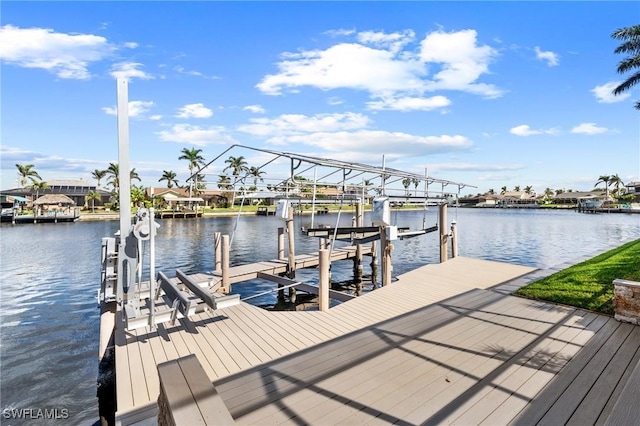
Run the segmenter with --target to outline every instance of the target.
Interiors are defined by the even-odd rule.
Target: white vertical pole
[[[318,166],[314,167],[314,177],[313,192],[312,203],[311,224],[310,228],[314,228],[315,207],[316,196],[316,192],[317,172],[317,167]]]
[[[117,115],[118,139],[119,191],[120,219],[120,233],[122,244],[124,243],[124,239],[129,233],[131,225],[131,214],[130,175],[129,152],[129,131],[128,108],[128,81],[125,79],[117,79]]]
[[[150,276],[149,280],[150,290],[150,326],[153,330],[155,326],[155,290],[156,286],[155,275],[155,223],[154,219],[155,217],[155,210],[152,206],[149,210],[149,258],[149,272]]]

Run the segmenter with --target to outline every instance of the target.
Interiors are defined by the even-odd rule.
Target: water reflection
[[[96,385],[99,317],[95,298],[99,285],[100,242],[103,237],[113,235],[120,225],[115,221],[63,224],[0,225],[0,319],[2,338],[0,345],[0,398],[4,408],[69,408],[73,424],[92,424],[97,418]],[[449,219],[458,221],[460,256],[511,262],[541,268],[553,266],[632,238],[640,238],[640,215],[590,215],[567,212],[450,209]],[[162,220],[158,235],[156,268],[173,275],[176,268],[192,273],[212,270],[214,263],[213,236],[215,232],[233,233],[236,218],[212,218],[193,220]],[[239,220],[233,241],[231,263],[236,264],[277,258],[277,227],[285,225],[274,217],[243,216]],[[394,275],[399,275],[425,263],[435,263],[439,259],[437,234],[433,233],[396,243],[393,255]],[[397,212],[391,214],[397,225],[417,229],[437,223],[437,210]],[[233,289],[244,297],[273,289],[273,282],[256,281],[249,284],[235,285]],[[334,281],[348,281],[352,276],[352,261],[336,263],[331,269]],[[304,237],[298,233],[295,242],[297,254],[318,250],[318,240]],[[315,226],[336,224],[337,215],[317,216]],[[298,279],[317,282],[317,271],[298,271]],[[310,225],[310,216],[296,216],[295,229]],[[274,294],[254,300],[256,304],[273,304]],[[341,215],[340,226],[350,225],[352,217],[351,213]],[[365,274],[369,273],[368,259],[365,257]],[[364,223],[371,223],[367,212]]]

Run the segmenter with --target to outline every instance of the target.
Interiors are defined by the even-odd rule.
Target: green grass
[[[635,281],[640,281],[640,239],[628,243],[530,284],[518,290],[516,294],[524,297],[550,301],[586,309],[607,314],[613,314],[613,279],[625,279]]]

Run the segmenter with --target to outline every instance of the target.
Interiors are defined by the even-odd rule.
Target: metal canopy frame
[[[476,187],[474,185],[431,177],[398,169],[386,167],[373,166],[356,162],[350,162],[282,151],[278,151],[237,144],[233,144],[190,176],[187,181],[191,180],[230,151],[237,148],[250,150],[275,156],[257,168],[259,170],[280,158],[286,158],[291,160],[290,176],[280,184],[290,181],[295,184],[300,183],[295,180],[295,176],[309,171],[318,166],[335,169],[321,177],[305,183],[313,183],[313,185],[363,187],[363,185],[355,183],[347,183],[347,181],[361,176],[363,180],[367,176],[373,179],[380,178],[380,184],[376,188],[381,188],[384,195],[385,186],[408,178],[418,182],[425,182],[424,194],[428,195],[430,184],[440,184],[442,191],[430,191],[444,193],[444,188],[449,185],[458,187],[458,194],[463,187]],[[340,180],[329,182],[324,180],[342,171]],[[239,182],[251,176],[247,173],[237,178]],[[308,164],[307,168],[297,171],[304,164]],[[375,189],[377,186],[372,186],[368,189]],[[416,193],[421,191],[415,188]],[[353,171],[358,173],[352,175]]]

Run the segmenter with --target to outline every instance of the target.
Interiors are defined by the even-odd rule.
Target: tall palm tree
[[[119,164],[115,163],[110,163],[106,171],[106,175],[108,175],[108,183],[112,185],[114,191],[118,192],[119,188]],[[130,172],[130,180],[133,181],[133,180],[142,181],[138,174],[133,167]]]
[[[611,176],[609,175],[602,175],[598,177],[598,181],[596,182],[594,187],[597,187],[600,183],[604,183],[605,185],[605,196],[607,200],[609,197],[609,187],[611,180]]]
[[[90,191],[89,191],[85,198],[87,202],[91,201],[92,213],[95,213],[95,201],[100,201],[101,199],[101,195],[97,192],[92,190]]]
[[[526,186],[524,190],[526,194],[531,194],[532,192],[533,187],[529,185],[530,186]]]
[[[103,170],[95,169],[92,173],[92,177],[96,179],[97,181],[97,186],[99,189],[101,180],[107,175],[107,170]]]
[[[615,192],[616,196],[620,196],[620,187],[624,185],[623,181],[622,180],[619,176],[618,174],[615,174],[610,177],[609,184],[614,186],[615,188]]]
[[[504,195],[507,191],[507,186],[503,186],[501,189],[501,194]]]
[[[31,177],[30,178],[32,182],[31,188],[36,194],[34,201],[39,198],[39,194],[41,190],[47,189],[51,187],[47,184],[47,182],[40,180],[36,180],[35,178]]]
[[[405,178],[402,180],[402,184],[405,189],[405,195],[408,199],[409,193],[409,187],[411,183],[411,179],[409,178]]]
[[[224,190],[228,190],[232,189],[231,181],[228,175],[219,175],[218,185],[217,183],[218,188]]]
[[[627,91],[640,82],[640,24],[619,29],[613,32],[612,37],[623,42],[613,52],[617,54],[629,54],[618,65],[617,72],[623,74],[629,71],[633,71],[633,74],[613,90],[613,94],[617,96]],[[640,101],[635,104],[635,109],[640,109]]]
[[[238,180],[241,174],[247,171],[247,163],[244,156],[235,157],[231,156],[224,162],[228,165],[222,170],[225,171],[230,170],[234,178],[233,183],[233,188],[232,201],[231,205],[234,206],[235,202],[235,187]]]
[[[106,171],[108,176],[108,184],[112,185],[111,200],[116,206],[119,198],[119,163],[109,163],[109,166]],[[136,180],[141,181],[141,180],[138,174],[133,167],[130,171],[130,181]]]
[[[23,165],[19,164],[15,164],[16,167],[21,178],[20,182],[23,187],[27,185],[27,178],[31,178],[35,177],[36,178],[41,179],[38,173],[32,168],[36,167],[32,164]]]
[[[201,155],[202,149],[190,148],[183,148],[181,151],[181,155],[177,158],[180,160],[188,160],[188,168],[190,172],[190,175],[193,175],[193,170],[205,164],[205,158]],[[191,199],[194,186],[194,179],[189,180],[189,196]],[[197,181],[196,186],[197,188]],[[197,179],[197,177],[194,178]]]
[[[264,179],[263,180],[262,176],[265,172],[260,170],[258,167],[253,166],[248,169],[248,176],[253,177],[254,188],[255,186],[257,190],[257,187],[258,181],[263,183]]]
[[[178,187],[178,181],[176,178],[176,173],[171,170],[163,170],[163,174],[161,178],[158,181],[160,182],[164,180],[167,182],[167,188],[173,188],[174,185]]]
[[[515,185],[517,186],[514,186],[514,192],[520,192],[520,188],[521,189],[519,185]]]

